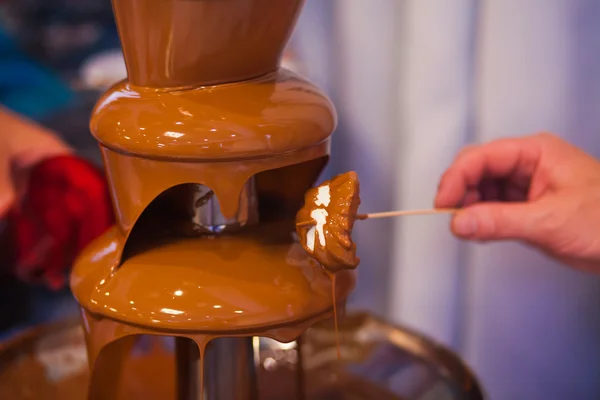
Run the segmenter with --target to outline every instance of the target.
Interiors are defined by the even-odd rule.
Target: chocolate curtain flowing
[[[464,144],[548,129],[600,156],[600,40],[600,3],[592,0],[462,0],[451,2],[444,0],[401,1],[393,0],[309,0],[294,38],[297,53],[305,60],[310,78],[330,92],[339,110],[340,126],[334,138],[334,157],[326,178],[349,169],[357,170],[361,179],[362,212],[430,207],[440,174]],[[531,250],[515,244],[462,245],[449,234],[446,216],[425,216],[373,221],[357,224],[354,235],[362,262],[353,303],[418,329],[456,348],[477,371],[491,397],[498,400],[595,399],[600,396],[600,278],[565,269]]]

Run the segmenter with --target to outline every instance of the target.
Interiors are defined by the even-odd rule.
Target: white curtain
[[[458,150],[466,143],[547,130],[555,132],[596,155],[600,155],[600,0],[308,0],[292,43],[307,66],[310,78],[327,90],[337,104],[341,124],[334,138],[333,156],[328,175],[353,168],[361,177],[363,212],[431,206],[438,178]],[[351,303],[415,328],[456,349],[475,370],[493,400],[600,399],[600,278],[568,270],[531,250],[515,244],[472,245],[460,243],[449,235],[447,218],[434,216],[359,222],[355,235],[361,258],[359,285]]]

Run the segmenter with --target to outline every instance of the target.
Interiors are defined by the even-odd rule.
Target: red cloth
[[[81,250],[110,227],[115,222],[107,184],[103,173],[86,160],[73,156],[60,156],[42,162],[33,168],[30,175],[28,188],[23,202],[9,213],[8,221],[12,231],[16,261],[14,273],[20,278],[30,283],[42,283],[52,289],[61,289],[67,284],[69,268]]]

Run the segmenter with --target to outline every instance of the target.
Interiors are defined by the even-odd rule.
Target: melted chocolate
[[[347,269],[353,269],[357,267],[360,261],[356,254],[356,246],[351,237],[352,231],[360,203],[358,178],[356,173],[351,171],[337,176],[315,188],[310,189],[306,194],[304,207],[297,213],[297,231],[303,248],[317,260],[328,272],[335,273]]]
[[[307,320],[314,316],[329,313],[332,305],[329,277],[292,237],[288,224],[273,223],[249,227],[240,232],[212,237],[168,238],[147,243],[147,248],[128,259],[119,269],[112,268],[118,263],[119,232],[115,227],[83,253],[81,260],[94,260],[93,269],[84,263],[78,263],[73,270],[71,280],[74,294],[79,299],[85,300],[85,310],[91,314],[102,314],[126,324],[139,325],[164,330],[226,334],[242,331],[265,330]],[[349,273],[338,279],[336,297],[344,298],[354,286],[354,275]]]

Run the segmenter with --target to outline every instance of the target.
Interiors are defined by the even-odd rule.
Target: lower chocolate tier
[[[95,241],[83,252],[74,266],[71,277],[71,287],[78,301],[88,312],[125,323],[158,330],[216,333],[263,330],[284,325],[288,327],[298,322],[313,318],[330,310],[334,304],[332,292],[332,279],[303,249],[293,236],[293,223],[283,221],[250,227],[241,232],[216,238],[205,236],[148,240],[143,249],[139,249],[116,269],[120,236],[116,228],[111,229]],[[335,296],[339,304],[343,303],[356,284],[354,271],[342,271],[336,275]]]

